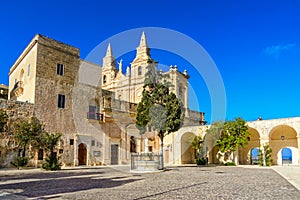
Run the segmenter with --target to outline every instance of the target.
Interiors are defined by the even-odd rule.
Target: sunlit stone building
[[[12,116],[17,113],[21,113],[28,103],[30,110],[23,116],[33,115],[39,118],[45,125],[46,130],[50,132],[62,132],[63,136],[56,150],[65,166],[81,165],[122,164],[129,164],[131,152],[159,152],[159,140],[150,129],[145,135],[140,135],[135,127],[135,120],[137,104],[141,99],[145,75],[148,69],[157,69],[157,62],[151,56],[144,32],[137,46],[135,57],[129,66],[124,67],[121,59],[117,61],[113,54],[113,47],[109,44],[106,51],[99,58],[104,55],[102,66],[80,59],[80,49],[38,34],[34,37],[18,58],[11,68],[9,74],[8,101],[2,100],[0,104],[0,108],[8,109]],[[299,147],[300,118],[296,117],[284,119],[264,120],[248,122],[251,134],[248,145],[238,150],[236,158],[239,164],[253,164],[253,158],[257,156],[257,149],[268,143],[272,149],[273,164],[299,164]],[[201,135],[204,139],[208,126],[205,125],[204,113],[196,111],[189,110],[188,99],[188,82],[189,76],[187,71],[180,72],[176,66],[170,66],[169,70],[165,73],[169,75],[169,80],[173,86],[171,90],[182,100],[185,110],[185,117],[184,126],[178,131],[167,136],[164,142],[165,165],[194,163],[195,152],[190,145],[194,136]],[[207,140],[206,149],[209,164],[217,164],[221,161],[218,156],[218,149],[214,145],[214,140]],[[42,149],[38,151],[33,164],[40,165],[45,156]],[[3,151],[0,159],[6,159]],[[23,102],[21,108],[17,102]]]

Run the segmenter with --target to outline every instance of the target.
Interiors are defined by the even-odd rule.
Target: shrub
[[[29,162],[30,158],[26,157],[21,157],[19,156],[15,158],[14,161],[11,162],[11,164],[19,169],[20,167],[24,167],[27,166],[28,162]]]
[[[45,159],[46,162],[42,164],[42,168],[46,170],[52,170],[50,171],[59,170],[61,169],[61,163],[59,161],[59,157],[57,157],[57,156],[54,152],[53,154],[49,154],[51,155]]]
[[[46,159],[45,161],[46,161],[42,166],[43,169],[50,170],[60,170],[61,168],[61,164],[59,161],[59,157],[58,157],[56,152],[53,151],[55,151],[55,147],[60,139],[60,138],[62,135],[61,133],[57,133],[51,134],[46,132],[45,142],[45,146],[48,151],[49,151],[49,155]]]
[[[206,158],[196,158],[195,161],[196,164],[199,165],[206,165],[207,163],[207,162]]]
[[[225,166],[235,166],[237,165],[233,162],[229,162],[225,163]]]

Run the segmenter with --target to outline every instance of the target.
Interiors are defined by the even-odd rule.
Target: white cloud
[[[289,43],[291,44],[277,45],[269,46],[264,49],[263,52],[265,55],[277,57],[282,53],[285,51],[287,51],[292,49],[298,45],[294,43]]]

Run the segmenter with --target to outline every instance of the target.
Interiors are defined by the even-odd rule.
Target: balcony
[[[104,121],[104,115],[100,113],[94,112],[87,112],[87,119],[92,120]]]
[[[16,98],[21,96],[23,94],[24,90],[24,85],[23,81],[19,81],[15,83],[14,87],[10,93],[10,99],[15,100],[16,100]]]

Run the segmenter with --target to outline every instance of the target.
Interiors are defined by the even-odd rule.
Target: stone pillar
[[[136,147],[137,153],[141,153],[141,138],[136,138]]]
[[[235,160],[233,160],[236,165],[239,165],[239,150],[238,149],[234,152],[233,153],[233,159]]]
[[[299,150],[300,146],[300,135],[297,134],[297,143],[298,147],[297,145],[298,149],[298,165],[300,165],[300,148]]]
[[[141,137],[141,138],[140,142],[141,140],[140,144],[140,152],[145,152],[145,140],[144,142],[145,138]]]
[[[145,145],[144,152],[147,153],[148,153],[148,138],[145,138],[144,141]]]
[[[78,147],[79,143],[78,145],[78,139],[76,135],[74,138],[74,166],[78,166],[79,163],[78,158]]]
[[[87,157],[86,164],[87,166],[91,165],[91,149],[90,145],[86,145],[87,153]],[[88,144],[91,144],[91,140],[90,143]]]
[[[260,139],[260,150],[263,150],[263,146],[267,144],[271,145],[270,144],[268,139]],[[265,155],[263,155],[263,166],[266,166],[265,157],[264,158]],[[263,153],[264,154],[264,150]]]

